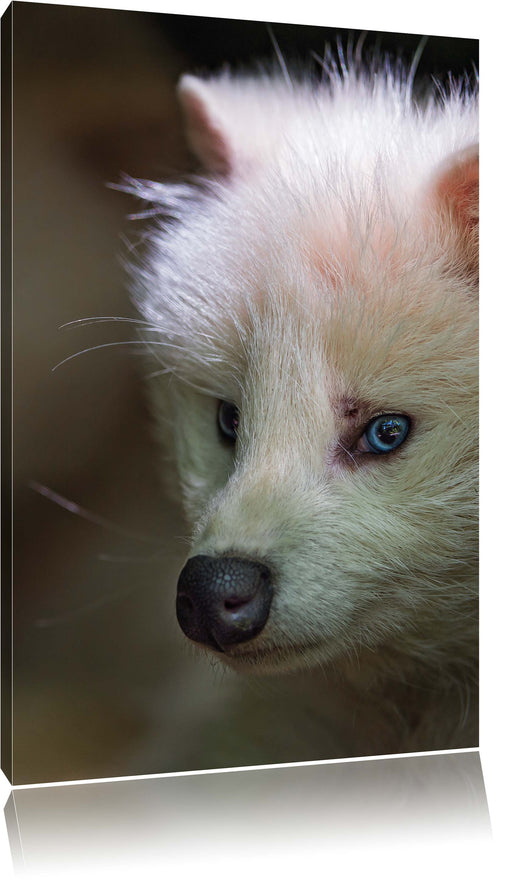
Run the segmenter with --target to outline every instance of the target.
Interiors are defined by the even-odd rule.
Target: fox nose
[[[176,609],[178,621],[185,634],[192,640],[221,651],[233,645],[247,641],[261,632],[268,618],[273,594],[270,569],[260,562],[234,557],[217,557],[198,555],[188,560],[179,577]]]

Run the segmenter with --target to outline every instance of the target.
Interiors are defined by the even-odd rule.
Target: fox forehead
[[[217,279],[214,264],[204,285],[202,278],[181,280],[167,298],[168,315],[159,326],[163,339],[169,341],[168,362],[173,372],[220,398],[240,399],[241,392],[258,383],[285,383],[291,376],[304,390],[312,377],[327,388],[332,398],[353,397],[386,403],[394,398],[393,386],[402,387],[406,375],[411,396],[418,382],[426,399],[433,394],[428,389],[438,380],[442,388],[448,384],[456,363],[458,372],[476,357],[477,305],[457,278],[450,275],[430,244],[415,230],[400,238],[390,227],[372,230],[374,235],[348,241],[340,228],[339,247],[335,249],[332,239],[310,243],[309,238],[283,237],[282,247],[267,240],[268,248],[249,247],[252,263],[244,271],[246,242],[229,254],[229,270]]]
[[[324,411],[327,403],[336,414],[348,417],[354,411],[371,416],[371,411],[386,409],[410,411],[439,409],[440,402],[451,402],[452,408],[476,393],[475,368],[477,356],[477,310],[470,298],[460,297],[456,281],[444,280],[442,291],[431,267],[423,273],[418,265],[397,277],[396,272],[356,284],[297,274],[294,283],[276,275],[266,290],[243,291],[229,311],[218,311],[184,339],[185,358],[178,352],[175,373],[221,399],[225,399],[266,410],[289,403],[289,410],[306,408],[312,413]]]

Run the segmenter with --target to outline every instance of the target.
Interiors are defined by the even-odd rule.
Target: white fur
[[[461,87],[416,106],[407,78],[384,70],[379,75],[333,74],[320,86],[275,76],[183,78],[180,87],[191,142],[210,174],[187,185],[137,185],[137,192],[155,205],[156,221],[146,262],[135,271],[135,297],[145,318],[160,374],[153,391],[160,437],[169,460],[174,449],[188,511],[195,526],[191,555],[232,553],[268,560],[278,577],[269,619],[261,635],[222,656],[241,671],[290,671],[314,665],[328,666],[342,701],[366,702],[377,752],[475,745],[477,626],[477,365],[476,244],[463,195],[476,199],[471,182],[478,133],[477,98]],[[406,413],[413,421],[409,439],[391,455],[360,456],[353,448],[368,421],[378,413]],[[216,422],[218,400],[234,401],[240,409],[241,425],[235,453],[220,440]]]

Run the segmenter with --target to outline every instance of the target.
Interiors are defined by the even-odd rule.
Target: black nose
[[[219,650],[225,650],[228,646],[247,641],[261,632],[268,618],[273,593],[270,570],[262,563],[235,557],[215,557],[199,555],[188,560],[178,579],[177,618],[184,633],[191,639]]]

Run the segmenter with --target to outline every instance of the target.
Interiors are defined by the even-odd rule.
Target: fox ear
[[[208,171],[227,175],[232,171],[234,163],[234,146],[230,139],[229,130],[226,117],[226,109],[222,90],[216,89],[212,83],[187,74],[182,76],[179,82],[177,92],[184,113],[186,133],[190,145],[199,160]]]
[[[478,144],[469,147],[453,155],[438,174],[434,187],[434,197],[436,209],[441,215],[443,225],[449,230],[451,239],[456,252],[455,258],[460,267],[474,279],[478,279],[479,207],[479,155]]]
[[[206,170],[212,173],[223,176],[250,174],[275,152],[283,138],[283,116],[286,109],[283,99],[288,96],[288,87],[285,81],[281,83],[253,77],[233,78],[228,71],[207,79],[186,74],[180,79],[177,91],[184,115],[187,136],[190,146]]]

